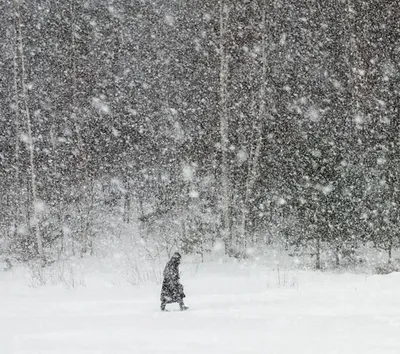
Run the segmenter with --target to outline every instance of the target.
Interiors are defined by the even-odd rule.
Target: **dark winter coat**
[[[179,267],[180,261],[180,257],[179,253],[175,253],[168,263],[167,263],[163,273],[164,278],[163,281],[160,299],[162,303],[163,302],[167,303],[180,302],[185,296],[183,289],[183,287],[180,283]]]

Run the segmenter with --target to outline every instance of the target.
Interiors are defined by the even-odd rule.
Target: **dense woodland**
[[[77,0],[62,1],[3,0],[0,4],[0,149],[0,242],[2,255],[21,262],[37,258],[50,262],[60,257],[91,254],[98,239],[113,241],[122,225],[137,225],[137,233],[131,236],[156,245],[159,252],[168,252],[175,247],[186,253],[207,253],[217,239],[224,239],[226,254],[246,257],[246,248],[272,247],[277,243],[295,251],[313,254],[316,268],[322,268],[323,256],[338,265],[365,244],[387,251],[389,261],[394,249],[400,246],[400,4],[398,0]]]

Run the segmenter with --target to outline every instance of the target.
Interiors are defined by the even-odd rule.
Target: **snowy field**
[[[171,311],[163,313],[159,310],[159,286],[151,282],[137,287],[98,276],[94,277],[85,276],[84,286],[67,289],[60,285],[48,285],[41,287],[34,287],[21,279],[21,269],[0,273],[0,354],[44,354],[53,353],[74,354],[127,353],[131,354],[152,353],[201,354],[246,353],[277,354],[281,353],[400,354],[400,274],[380,275],[350,274],[274,269],[261,266],[230,264],[224,264],[182,265],[182,279],[187,295],[186,303],[191,309],[186,312],[179,312],[177,306],[169,305]]]

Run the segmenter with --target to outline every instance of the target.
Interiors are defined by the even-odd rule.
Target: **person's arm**
[[[175,286],[179,286],[180,284],[180,280],[179,269],[177,268],[176,267],[173,271],[172,277],[171,277],[173,282]]]

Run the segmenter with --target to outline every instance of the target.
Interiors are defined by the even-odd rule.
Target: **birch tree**
[[[245,191],[240,228],[240,236],[243,249],[246,249],[248,242],[246,231],[246,225],[248,217],[254,185],[258,176],[259,161],[263,140],[263,128],[266,110],[266,74],[267,70],[266,53],[266,2],[264,0],[262,4],[262,10],[261,29],[262,33],[261,38],[261,51],[262,55],[261,60],[261,82],[259,96],[259,110],[253,122],[252,135],[250,141],[251,146],[250,151],[250,163],[248,164],[247,177],[245,187]]]
[[[18,76],[18,39],[18,26],[17,13],[14,13],[13,19],[14,29],[14,33],[13,40],[14,38],[13,49],[13,85],[14,90],[13,97],[14,99],[13,106],[15,121],[15,142],[14,165],[15,176],[16,190],[15,207],[14,214],[14,239],[16,239],[19,217],[18,219],[19,212],[20,194],[21,196],[20,187],[20,137],[21,133],[20,124],[20,110]]]
[[[228,59],[226,49],[226,41],[229,13],[229,9],[224,0],[220,0],[219,4],[220,8],[219,19],[219,26],[220,36],[219,40],[220,68],[219,98],[220,132],[221,155],[222,159],[221,164],[221,187],[222,185],[221,198],[222,224],[222,234],[225,244],[225,250],[228,251],[231,247],[232,239],[230,233],[230,203],[229,180],[228,150],[229,144],[229,128],[227,98],[228,63]]]
[[[32,201],[31,205],[32,209],[33,227],[34,227],[38,254],[42,261],[44,261],[44,254],[42,238],[40,233],[39,224],[39,218],[38,209],[40,204],[38,198],[37,192],[35,158],[34,156],[35,148],[32,130],[32,126],[31,115],[29,107],[28,96],[27,78],[25,62],[23,38],[22,32],[23,24],[22,26],[21,11],[19,1],[15,0],[16,13],[18,24],[17,29],[18,45],[20,60],[21,74],[20,81],[21,79],[22,93],[23,107],[27,132],[27,143],[29,154],[30,178]]]

